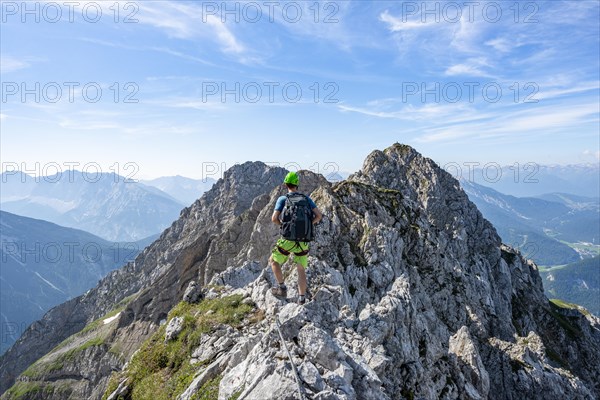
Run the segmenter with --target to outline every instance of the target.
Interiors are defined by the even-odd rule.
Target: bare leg
[[[297,263],[296,266],[297,266],[298,278],[298,287],[299,295],[305,295],[307,287],[307,282],[306,273],[304,268],[301,264]]]
[[[272,270],[278,283],[282,284],[283,282],[284,284],[284,277],[281,268],[280,264],[276,262],[271,258],[268,260],[270,261]]]

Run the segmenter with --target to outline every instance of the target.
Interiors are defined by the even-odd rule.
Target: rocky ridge
[[[325,215],[309,258],[310,301],[304,307],[276,299],[270,294],[271,274],[264,267],[278,230],[268,221],[286,171],[255,162],[234,167],[203,197],[181,213],[181,217],[134,261],[105,279],[84,296],[53,309],[0,360],[2,391],[21,374],[3,399],[29,391],[39,398],[141,398],[151,382],[163,382],[153,393],[190,400],[201,393],[220,399],[300,399],[300,392],[274,320],[281,324],[281,333],[299,371],[302,389],[310,399],[546,399],[551,398],[592,399],[600,397],[600,320],[579,311],[562,309],[547,301],[536,266],[502,243],[493,227],[470,202],[455,179],[408,146],[396,145],[368,156],[361,171],[334,185],[309,171],[301,173],[302,190],[311,195]],[[288,273],[288,287],[294,288],[294,271]]]

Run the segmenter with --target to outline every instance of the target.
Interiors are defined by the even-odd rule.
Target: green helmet
[[[289,172],[286,176],[284,180],[284,183],[293,185],[298,186],[299,182],[299,178],[296,172]]]

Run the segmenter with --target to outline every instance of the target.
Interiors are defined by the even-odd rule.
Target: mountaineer
[[[314,229],[313,225],[318,223],[322,218],[322,214],[310,197],[298,192],[299,178],[296,172],[289,172],[283,182],[288,191],[287,195],[281,196],[277,200],[271,220],[279,226],[281,235],[273,249],[269,260],[278,285],[271,289],[272,294],[278,297],[287,298],[287,290],[281,268],[291,254],[296,265],[298,274],[298,304],[304,304],[306,297],[307,282],[306,278],[307,256],[309,249],[309,242],[314,239]]]

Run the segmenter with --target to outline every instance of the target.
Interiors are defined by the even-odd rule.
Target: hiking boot
[[[287,288],[285,287],[277,286],[279,287],[275,287],[271,288],[271,292],[274,296],[284,298],[288,297],[287,296]]]

